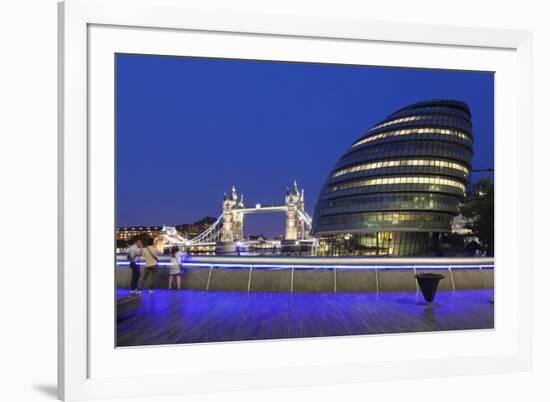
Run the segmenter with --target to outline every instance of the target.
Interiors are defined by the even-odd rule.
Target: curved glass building
[[[467,103],[451,100],[431,100],[414,104],[398,110],[371,128],[343,154],[329,175],[322,189],[314,212],[312,234],[319,239],[319,255],[381,255],[404,256],[421,254],[437,248],[441,233],[450,232],[452,218],[458,214],[458,206],[462,199],[469,179],[473,149],[471,114]]]

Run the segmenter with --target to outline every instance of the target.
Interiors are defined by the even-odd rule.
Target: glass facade
[[[464,192],[468,183],[473,153],[473,139],[470,109],[465,103],[452,100],[432,100],[411,105],[397,111],[371,128],[344,153],[328,176],[315,207],[312,232],[319,240],[319,255],[379,255],[402,256],[421,254],[436,249],[441,233],[451,231],[451,219],[458,214],[458,205],[464,197]]]
[[[320,239],[319,248],[319,255],[328,256],[386,256],[413,255],[425,252],[437,244],[437,237],[431,233],[419,232],[375,232],[371,233],[338,235],[325,236]]]
[[[420,134],[426,134],[441,136],[453,136],[455,137],[471,143],[471,138],[467,135],[457,130],[446,129],[425,127],[415,127],[417,128],[412,128],[389,131],[377,134],[370,135],[360,140],[351,146],[358,146],[365,143],[383,139],[401,136],[410,136],[415,135],[418,139]]]
[[[462,171],[466,176],[470,173],[467,167],[458,163],[442,160],[430,160],[414,159],[408,160],[394,160],[374,162],[365,164],[355,165],[351,167],[338,170],[332,176],[336,177],[360,171],[385,168],[414,166],[417,167],[429,166],[427,167],[447,168]]]

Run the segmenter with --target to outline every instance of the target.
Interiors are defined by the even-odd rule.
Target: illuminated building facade
[[[287,208],[285,220],[285,240],[296,240],[305,238],[306,234],[304,222],[302,218],[304,213],[304,190],[299,190],[296,180],[294,184],[292,191],[288,191],[285,195],[285,204]]]
[[[144,226],[140,227],[121,227],[117,228],[116,233],[116,239],[122,241],[129,241],[138,237],[147,237],[153,239],[162,234],[163,226]]]
[[[319,239],[319,255],[383,255],[398,256],[417,255],[436,249],[442,232],[451,232],[451,221],[458,213],[458,205],[464,198],[464,193],[469,180],[473,150],[473,139],[470,109],[465,103],[452,100],[433,100],[414,104],[397,111],[370,129],[345,152],[329,175],[321,191],[314,213],[312,234]]]
[[[230,242],[243,240],[243,215],[241,211],[244,207],[244,197],[242,193],[240,199],[237,194],[236,188],[234,185],[230,195],[228,198],[224,193],[223,204],[222,202],[223,215],[222,242]]]
[[[244,240],[243,231],[244,219],[244,215],[254,213],[277,212],[285,212],[285,233],[284,240],[293,241],[303,239],[307,237],[306,223],[311,225],[311,218],[305,213],[304,204],[304,191],[299,189],[295,180],[292,190],[287,189],[284,205],[279,205],[263,206],[258,203],[253,208],[247,208],[244,203],[244,195],[239,197],[235,186],[232,187],[231,193],[228,197],[225,193],[222,204],[222,228],[221,243],[227,243],[236,242]]]

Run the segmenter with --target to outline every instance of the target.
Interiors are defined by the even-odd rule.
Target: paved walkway
[[[493,294],[493,289],[478,290],[439,291],[432,308],[428,308],[420,293],[413,292],[371,293],[289,293],[205,291],[189,290],[180,291],[158,290],[153,294],[143,293],[139,310],[118,322],[117,346],[128,346],[210,342],[353,335],[493,328],[494,312],[490,299]],[[117,293],[120,297],[129,292],[120,288]]]

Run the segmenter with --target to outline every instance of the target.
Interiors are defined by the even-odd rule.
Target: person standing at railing
[[[138,293],[141,293],[146,281],[149,279],[149,293],[153,293],[155,280],[158,270],[159,255],[162,254],[162,239],[155,239],[154,245],[150,245],[143,249],[142,253],[142,257],[145,261],[145,265],[140,279],[140,283],[138,287]]]
[[[177,289],[180,290],[181,288],[181,262],[183,254],[178,246],[173,246],[170,251],[171,258],[170,259],[170,266],[168,284],[168,290],[172,289],[172,284],[175,279]]]
[[[131,262],[129,264],[131,272],[130,290],[132,294],[137,292],[137,288],[140,275],[140,270],[137,261],[138,257],[142,254],[143,245],[142,241],[139,239],[134,242],[134,243],[130,245],[127,255],[127,259]]]

